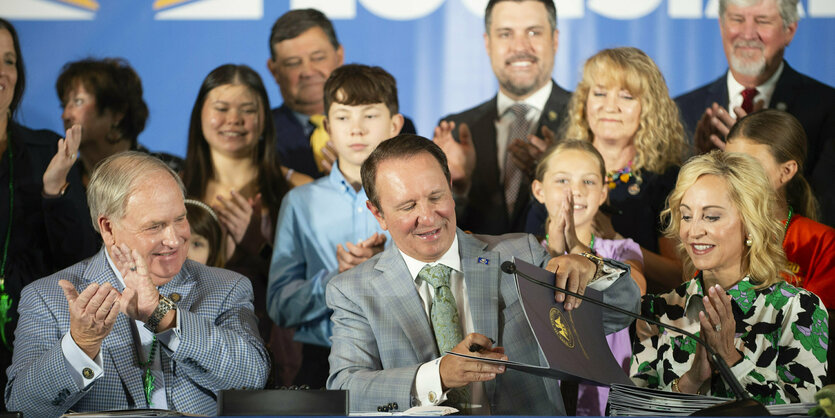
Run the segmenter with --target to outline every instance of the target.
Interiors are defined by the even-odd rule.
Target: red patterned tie
[[[747,88],[742,91],[743,101],[741,106],[745,112],[750,114],[753,111],[754,99],[758,94],[757,88]]]

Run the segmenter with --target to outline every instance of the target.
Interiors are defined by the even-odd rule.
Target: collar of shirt
[[[313,131],[315,127],[310,121],[310,116],[291,110],[294,116],[301,125],[305,134],[309,136]]]
[[[553,82],[548,82],[547,84],[531,95],[519,102],[529,105],[531,108],[528,113],[529,118],[532,111],[539,115],[544,108],[551,93],[553,86]],[[517,102],[507,96],[500,90],[497,95],[497,113],[500,119],[511,106]]]
[[[745,315],[752,308],[757,296],[755,289],[755,284],[751,282],[749,276],[745,276],[733,286],[726,291]],[[705,295],[702,286],[701,274],[691,281],[687,287],[686,298],[684,305],[686,314],[689,311],[691,303],[697,303],[701,311],[703,308],[703,303],[701,299]],[[697,298],[699,302],[692,302]]]
[[[363,187],[359,191],[355,191],[352,185],[348,183],[338,166],[338,161],[334,161],[332,168],[328,176],[328,179],[331,184],[338,189],[342,190],[345,192],[350,193],[352,197],[359,195],[366,195]]]
[[[437,260],[431,263],[420,261],[405,254],[398,247],[398,250],[402,256],[413,279],[417,282],[417,278],[418,274],[423,267],[428,264],[430,265],[443,264],[458,272],[462,272],[460,256],[458,249],[458,244],[457,233],[452,244],[448,250]]]
[[[776,87],[776,84],[784,68],[784,64],[783,61],[773,75],[764,83],[756,87],[758,93],[754,98],[754,102],[760,101],[764,101],[764,108],[770,108],[770,101]],[[738,82],[733,76],[730,70],[727,73],[727,88],[729,96],[728,110],[731,115],[735,115],[733,108],[742,105],[743,98],[741,93],[746,88]]]

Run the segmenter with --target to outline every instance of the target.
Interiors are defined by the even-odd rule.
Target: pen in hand
[[[472,343],[468,348],[470,352],[479,352],[483,350],[485,350],[485,348],[479,344],[475,343]],[[495,345],[495,340],[491,338],[488,337],[491,343]]]

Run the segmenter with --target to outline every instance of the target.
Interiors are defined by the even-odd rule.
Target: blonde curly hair
[[[784,280],[783,276],[792,274],[785,269],[787,263],[782,244],[784,231],[781,222],[774,218],[773,211],[776,204],[776,195],[762,166],[751,156],[739,153],[732,153],[715,150],[710,153],[691,158],[680,170],[675,188],[668,197],[667,207],[662,213],[662,219],[670,220],[664,232],[667,237],[679,242],[677,247],[686,277],[693,277],[696,269],[679,237],[679,230],[681,222],[681,200],[688,189],[695,184],[698,179],[706,175],[714,175],[724,180],[730,202],[739,213],[745,237],[750,237],[751,245],[744,247],[742,265],[743,274],[749,276],[756,284],[755,289],[762,289]]]
[[[657,173],[662,173],[672,166],[680,166],[686,145],[684,130],[679,117],[678,107],[670,97],[664,78],[654,61],[641,50],[630,46],[602,50],[587,60],[584,66],[582,78],[570,100],[568,117],[563,128],[562,137],[584,139],[593,142],[594,136],[587,119],[587,102],[590,90],[597,85],[619,86],[629,91],[632,95],[640,100],[641,110],[639,126],[633,137],[636,154],[631,168],[640,175],[642,169]]]

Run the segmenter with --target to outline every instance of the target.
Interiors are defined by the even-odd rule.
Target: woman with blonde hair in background
[[[673,244],[662,235],[659,215],[664,208],[666,196],[673,187],[685,150],[684,130],[679,120],[678,109],[670,97],[662,74],[651,58],[637,48],[622,47],[602,50],[586,61],[581,79],[570,101],[568,117],[562,129],[562,137],[590,141],[603,157],[607,174],[608,194],[608,205],[602,207],[595,221],[595,235],[604,238],[631,238],[642,247],[647,284],[650,291],[668,290],[682,282],[680,263],[677,259]],[[528,222],[530,233],[532,223],[541,225],[545,218],[544,209],[534,207]]]
[[[745,390],[755,399],[765,404],[812,402],[826,379],[828,334],[828,315],[818,297],[809,291],[793,286],[784,280],[786,260],[781,244],[783,225],[775,217],[776,196],[763,168],[755,159],[745,154],[716,151],[690,159],[682,168],[664,214],[670,219],[664,234],[677,241],[686,274],[693,278],[665,294],[644,296],[641,314],[699,335],[728,365]],[[683,335],[636,320],[631,375],[637,385],[677,392],[696,393],[732,398],[734,394],[716,371],[703,346]]]

